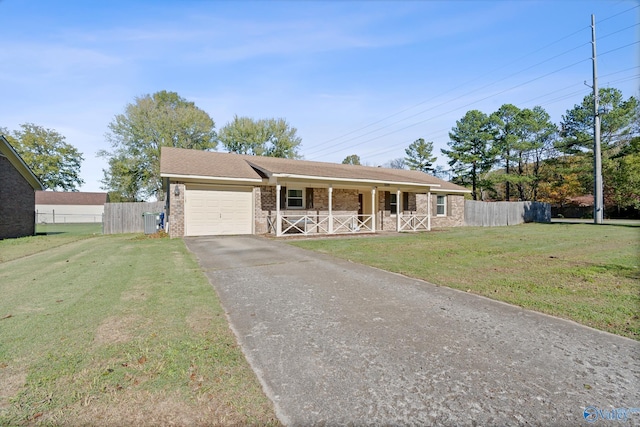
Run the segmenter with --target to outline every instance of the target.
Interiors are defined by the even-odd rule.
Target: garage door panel
[[[185,196],[185,234],[189,236],[212,235],[251,234],[252,230],[252,190],[248,189],[191,189],[187,188]]]

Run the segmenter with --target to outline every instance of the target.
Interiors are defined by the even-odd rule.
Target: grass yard
[[[42,235],[44,234],[49,235],[65,234],[70,235],[87,235],[102,234],[102,230],[103,228],[102,223],[57,223],[53,224],[39,223],[36,226],[36,235]]]
[[[97,236],[70,232],[0,241],[0,425],[279,425],[272,406],[238,346],[214,291],[181,240],[153,239],[140,235]]]
[[[527,224],[519,226],[490,228],[465,227],[415,234],[370,238],[343,238],[290,241],[293,245],[326,253],[408,276],[423,279],[432,283],[474,293],[534,310],[569,319],[592,327],[640,340],[640,227],[623,225],[560,224]]]
[[[2,263],[44,251],[76,241],[86,239],[102,233],[102,224],[88,223],[90,224],[36,224],[36,236],[31,236],[18,239],[10,239],[0,240],[0,267],[1,269]]]

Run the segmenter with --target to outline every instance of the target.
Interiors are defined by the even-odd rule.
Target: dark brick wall
[[[28,182],[24,178],[13,166],[6,157],[0,155],[0,239],[26,236],[35,234],[35,192]]]

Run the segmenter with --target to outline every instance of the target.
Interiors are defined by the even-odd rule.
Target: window
[[[391,214],[396,214],[397,212],[397,194],[395,193],[389,193],[390,196],[389,201],[390,210]]]
[[[397,193],[387,192],[384,192],[384,197],[385,211],[389,211],[391,215],[392,214],[397,214],[398,210],[398,202]],[[402,207],[404,210],[408,210],[409,193],[403,191]]]
[[[436,212],[437,216],[446,216],[446,196],[444,195],[437,195],[436,206]]]
[[[294,189],[290,188],[292,189],[287,189],[287,208],[300,209],[304,208],[304,191],[301,189]]]

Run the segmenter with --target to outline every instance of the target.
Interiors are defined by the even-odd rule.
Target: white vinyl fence
[[[161,201],[159,202],[115,203],[106,203],[104,206],[104,221],[103,226],[104,234],[140,233],[144,231],[144,224],[143,213],[148,212],[157,213],[164,212],[164,206],[165,202]]]
[[[550,204],[546,203],[529,201],[521,202],[488,202],[465,200],[465,225],[472,226],[504,226],[520,224],[530,222],[550,222],[551,216],[551,209]]]

